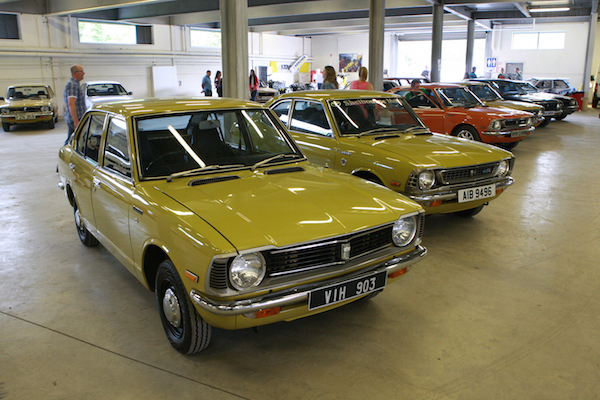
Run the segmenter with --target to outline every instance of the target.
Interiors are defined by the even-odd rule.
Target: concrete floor
[[[0,399],[385,399],[561,399],[600,399],[600,205],[600,121],[597,110],[586,110],[536,131],[516,148],[515,185],[471,220],[446,215],[427,218],[425,241],[430,256],[376,298],[306,319],[264,327],[257,332],[214,330],[210,348],[195,356],[183,356],[171,348],[162,330],[154,297],[102,247],[89,249],[79,243],[68,201],[56,185],[59,176],[55,173],[57,152],[67,133],[62,121],[51,132],[42,127],[17,128],[0,136]]]

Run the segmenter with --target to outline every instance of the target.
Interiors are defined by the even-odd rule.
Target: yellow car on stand
[[[422,205],[428,214],[443,213],[456,213],[463,216],[474,216],[490,201],[498,197],[513,181],[510,175],[515,158],[510,152],[484,144],[430,132],[403,98],[387,93],[351,90],[314,91],[294,92],[280,96],[267,104],[287,126],[296,142],[311,162],[378,183],[409,197]]]
[[[95,246],[99,241],[149,289],[155,292],[161,321],[169,341],[180,352],[190,354],[205,349],[211,338],[211,326],[226,329],[240,329],[300,318],[330,310],[361,298],[372,297],[401,276],[427,253],[422,244],[424,212],[421,206],[405,197],[370,182],[310,165],[274,114],[257,103],[224,99],[207,100],[202,97],[188,99],[136,100],[98,105],[87,111],[70,141],[59,152],[60,183],[73,209],[78,235],[84,246]]]
[[[0,117],[2,121],[3,130],[7,132],[10,131],[11,125],[17,125],[41,123],[46,123],[49,129],[54,129],[55,124],[58,120],[58,110],[57,101],[53,91],[49,85],[39,84],[23,84],[8,87],[5,100],[0,97],[0,100],[4,100],[6,104],[0,105]]]

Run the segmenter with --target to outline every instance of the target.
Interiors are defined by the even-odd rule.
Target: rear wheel
[[[204,350],[210,342],[212,330],[211,326],[203,320],[194,307],[185,289],[177,270],[168,258],[159,265],[155,283],[157,303],[162,324],[169,341],[175,349],[184,354],[193,354]]]
[[[472,217],[476,215],[483,209],[484,205],[481,205],[481,206],[466,210],[455,212],[454,214],[465,218]]]
[[[461,138],[477,141],[481,141],[480,137],[476,129],[470,126],[465,125],[460,127],[455,131],[455,136]]]
[[[2,122],[2,127],[5,132],[9,132],[10,130],[10,124]]]
[[[74,206],[74,217],[77,230],[80,240],[85,246],[89,247],[93,247],[99,244],[98,240],[88,231],[82,218],[77,206]]]

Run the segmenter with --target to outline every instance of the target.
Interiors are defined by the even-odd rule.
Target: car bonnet
[[[183,178],[158,184],[156,188],[183,205],[216,229],[239,250],[254,248],[267,245],[282,246],[327,238],[393,222],[402,214],[421,210],[420,206],[404,197],[378,185],[344,174],[316,168],[303,164],[300,170],[296,168],[281,172],[285,167],[268,168],[262,171],[239,171],[235,173]],[[229,180],[217,181],[224,177],[235,177]],[[264,174],[274,170],[281,170],[276,173]],[[210,177],[219,179],[206,182]]]
[[[496,162],[505,157],[509,157],[510,153],[492,146],[464,139],[460,139],[441,134],[434,134],[430,135],[400,135],[400,137],[383,137],[363,136],[360,142],[372,146],[370,153],[385,152],[380,154],[382,159],[389,161],[401,157],[411,162],[415,168],[433,168],[438,167],[451,168],[482,163]]]

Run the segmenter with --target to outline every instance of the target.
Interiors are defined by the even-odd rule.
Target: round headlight
[[[509,163],[507,160],[503,160],[499,163],[498,170],[498,175],[501,176],[506,176],[508,175],[510,171]]]
[[[411,216],[398,219],[394,224],[392,232],[392,237],[393,241],[396,246],[401,247],[405,246],[412,242],[416,234],[417,225],[415,217]]]
[[[229,273],[230,280],[234,288],[238,290],[245,290],[259,285],[265,275],[266,267],[264,258],[258,253],[250,253],[237,256],[232,262]]]
[[[9,109],[6,107],[2,108],[1,109],[1,113],[9,113]]]
[[[435,182],[435,175],[433,171],[431,171],[427,170],[420,173],[418,177],[419,188],[423,190],[427,190],[432,188]]]
[[[41,109],[42,112],[48,112],[50,111],[50,107],[48,106],[42,106]]]
[[[497,131],[501,129],[502,127],[502,125],[500,121],[499,120],[495,120],[491,122],[489,128],[492,131]]]

